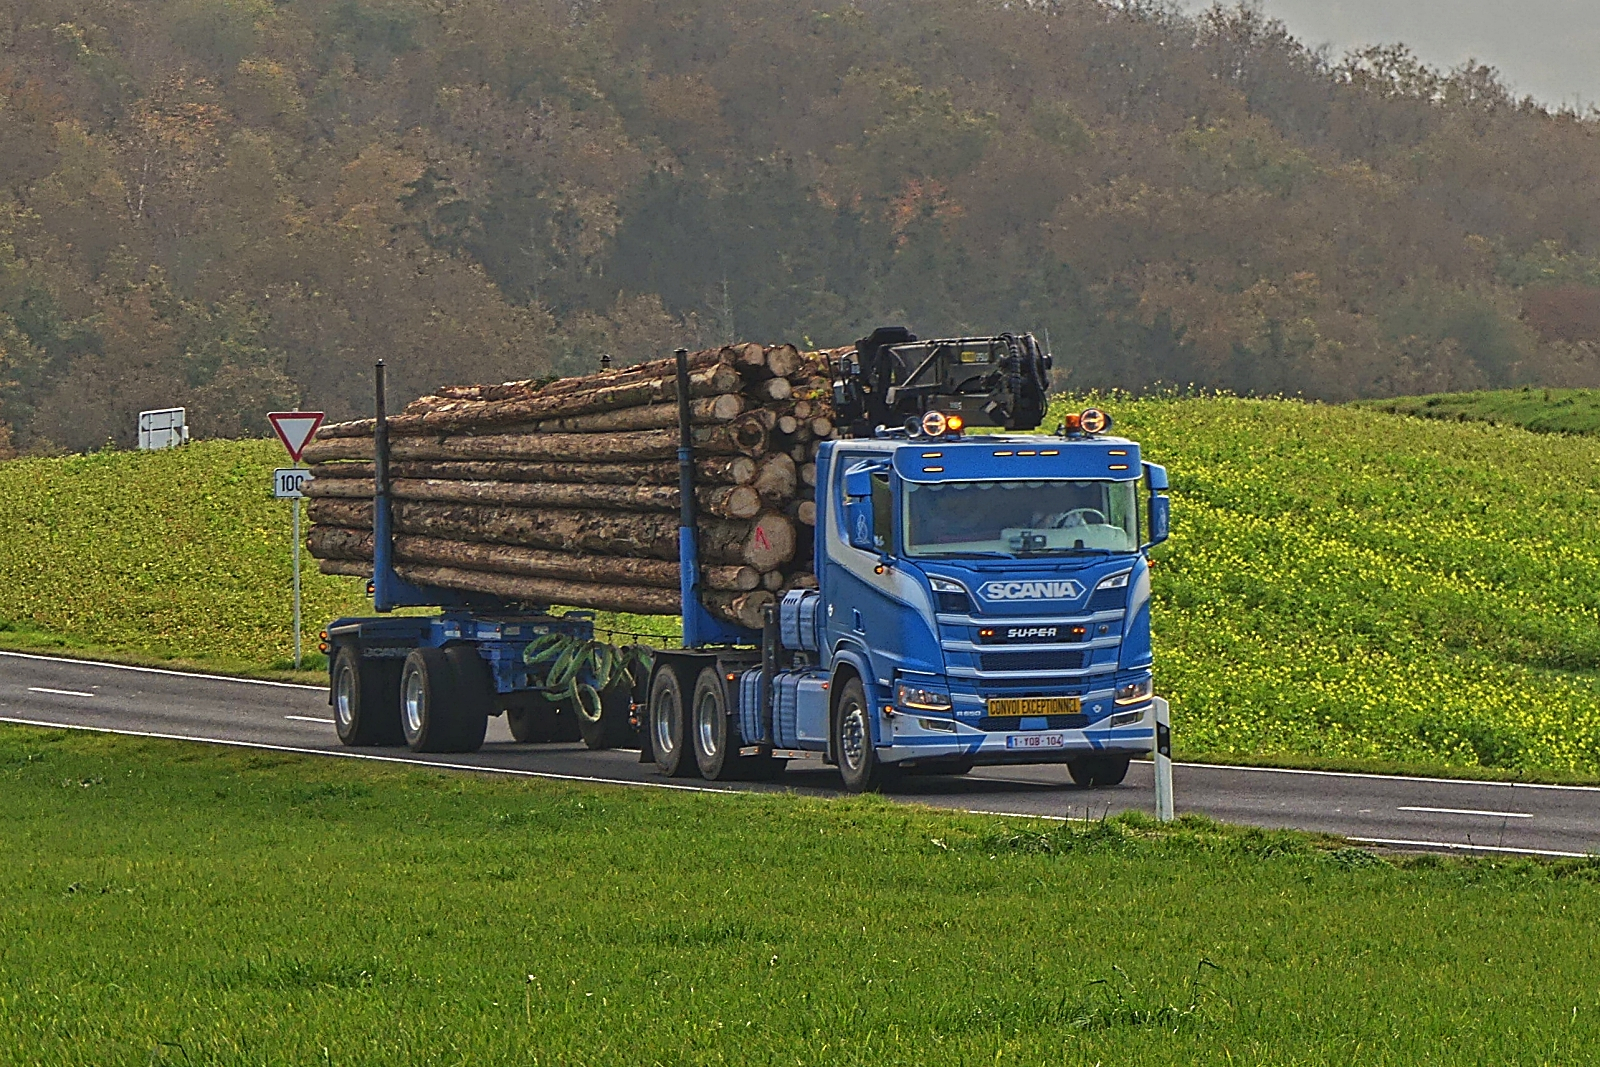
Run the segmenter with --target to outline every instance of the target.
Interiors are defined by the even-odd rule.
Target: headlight
[[[1139,703],[1150,699],[1153,691],[1153,685],[1152,680],[1149,678],[1116,686],[1114,697],[1116,704],[1122,705]]]
[[[936,592],[959,593],[966,593],[965,587],[955,581],[937,576],[929,576],[930,587]]]
[[[1101,580],[1095,588],[1099,589],[1125,588],[1129,583],[1131,571],[1125,571],[1107,577]]]
[[[949,710],[952,706],[951,698],[947,693],[925,689],[901,683],[897,688],[896,703],[902,707],[923,710]]]

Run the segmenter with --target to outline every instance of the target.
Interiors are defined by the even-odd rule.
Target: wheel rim
[[[668,691],[662,694],[657,706],[657,713],[653,716],[655,740],[657,749],[665,754],[677,751],[678,744],[679,703],[677,693]]]
[[[716,720],[719,710],[714,694],[707,692],[702,695],[696,709],[696,723],[701,750],[707,757],[716,757],[719,748],[716,733]]]
[[[858,771],[865,765],[867,737],[867,727],[864,709],[861,704],[853,702],[844,709],[841,721],[840,739],[841,745],[841,761],[852,771]]]
[[[408,736],[415,737],[421,733],[426,712],[426,696],[421,673],[414,671],[406,675],[403,697],[403,706]]]
[[[342,730],[348,730],[354,721],[354,670],[347,662],[338,673],[335,684],[335,707],[338,723]]]

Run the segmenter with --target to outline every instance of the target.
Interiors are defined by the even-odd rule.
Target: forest
[[[372,360],[387,359],[402,400],[445,382],[496,381],[591,370],[736,338],[838,346],[888,322],[932,336],[1028,329],[1050,339],[1060,388],[1212,389],[1335,400],[1514,386],[1600,386],[1600,118],[1518,99],[1491,68],[1429,69],[1400,43],[1339,57],[1312,50],[1251,6],[1217,7],[1191,18],[1152,0],[720,0],[9,0],[0,11],[0,454],[130,446],[139,409],[183,404],[198,437],[263,436],[265,411],[302,405],[347,418],[368,409]]]

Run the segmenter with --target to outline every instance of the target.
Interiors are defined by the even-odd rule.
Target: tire
[[[1068,765],[1069,772],[1074,782],[1082,788],[1102,788],[1120,785],[1124,781],[1130,765],[1131,756],[1095,755],[1072,760]]]
[[[602,715],[599,721],[595,722],[580,714],[578,718],[578,725],[582,739],[589,750],[602,750],[626,746],[633,738],[634,731],[630,721],[632,709],[632,698],[631,687],[624,685],[615,685],[601,693]]]
[[[336,730],[342,743],[347,746],[397,745],[403,743],[400,719],[398,661],[390,659],[367,660],[362,657],[358,646],[341,644],[336,654],[332,674],[330,701],[334,709]]]
[[[891,776],[890,769],[878,759],[871,735],[871,710],[866,699],[864,687],[859,678],[853,677],[841,687],[832,720],[833,749],[845,788],[853,794],[878,790]]]
[[[451,752],[475,752],[481,749],[486,733],[488,720],[493,712],[496,693],[490,668],[472,645],[454,645],[444,651],[455,676],[455,686],[449,712],[453,734]]]
[[[689,719],[691,739],[696,763],[702,776],[707,780],[716,781],[734,777],[740,761],[738,750],[741,738],[730,721],[727,696],[719,667],[714,664],[702,669],[697,677],[691,702]]]
[[[407,656],[401,673],[400,716],[406,743],[414,752],[438,753],[457,751],[454,747],[458,733],[453,721],[452,708],[456,701],[456,677],[450,659],[443,650],[426,647],[412,650]]]
[[[667,777],[688,777],[699,772],[689,743],[686,702],[681,679],[671,665],[661,665],[652,678],[648,706],[648,724],[657,768]]]
[[[517,701],[507,709],[507,723],[516,742],[542,744],[554,741],[558,728],[558,713],[555,705],[542,695],[535,693],[523,693],[518,695]]]

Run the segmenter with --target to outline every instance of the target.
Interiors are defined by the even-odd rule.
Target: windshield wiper
[[[937,558],[946,559],[979,558],[1008,559],[1014,558],[1006,553],[990,551],[969,551],[961,552],[919,553],[916,558]]]
[[[1061,549],[1046,550],[1036,554],[1043,556],[1108,556],[1118,554],[1117,550],[1101,548],[1059,548]]]

